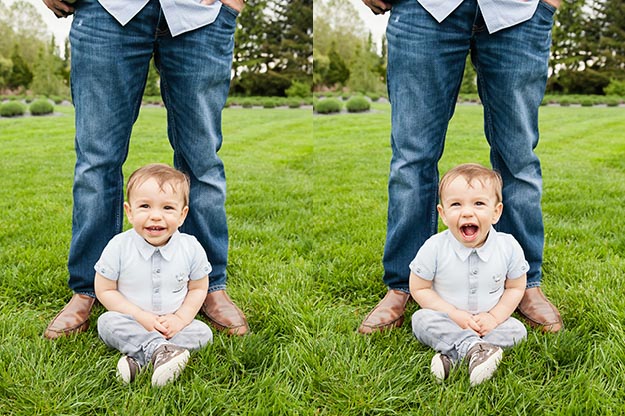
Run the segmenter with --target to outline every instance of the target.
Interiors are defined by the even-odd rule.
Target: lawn
[[[149,374],[142,374],[133,385],[121,385],[114,377],[118,353],[108,348],[98,339],[94,321],[103,308],[97,307],[88,333],[50,343],[41,336],[46,325],[70,297],[65,266],[71,230],[71,189],[73,170],[73,110],[69,107],[57,106],[58,117],[0,119],[0,205],[0,414],[32,415],[299,414],[303,415],[418,414],[621,414],[625,412],[625,282],[625,236],[619,223],[625,216],[625,108],[587,107],[541,107],[541,142],[537,149],[542,161],[545,185],[543,203],[547,231],[543,289],[563,313],[566,330],[553,336],[530,330],[528,340],[507,353],[492,381],[470,388],[466,369],[458,370],[441,386],[428,374],[432,352],[415,341],[407,324],[396,331],[365,337],[355,333],[358,324],[384,293],[381,260],[385,233],[386,185],[390,157],[388,104],[374,104],[374,112],[314,117],[309,109],[251,109],[229,108],[224,111],[224,145],[221,151],[228,179],[227,209],[230,229],[229,293],[248,315],[253,334],[239,339],[216,334],[214,344],[195,354],[179,380],[161,389],[150,388]],[[462,162],[488,163],[488,149],[482,133],[481,107],[461,104],[452,122],[440,171]],[[136,125],[125,173],[149,162],[171,162],[163,108],[145,107]],[[411,303],[407,316],[417,308]]]

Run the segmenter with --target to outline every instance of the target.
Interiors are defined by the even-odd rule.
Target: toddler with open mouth
[[[526,285],[526,274],[529,268],[520,245],[512,235],[496,231],[493,226],[498,222],[503,210],[501,176],[496,172],[477,164],[463,164],[452,169],[444,175],[439,184],[440,203],[437,207],[438,213],[448,229],[428,239],[410,264],[410,293],[421,308],[412,317],[413,333],[418,340],[437,351],[431,362],[431,371],[438,380],[445,380],[449,375],[452,366],[464,359],[468,361],[470,384],[476,385],[492,377],[502,357],[502,348],[513,346],[526,338],[527,332],[523,324],[511,316],[523,297]]]

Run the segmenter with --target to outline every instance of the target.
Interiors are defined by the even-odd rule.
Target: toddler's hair
[[[440,181],[439,186],[439,197],[441,196],[448,185],[455,179],[460,176],[464,178],[469,186],[474,180],[478,180],[483,186],[493,186],[497,198],[497,202],[502,202],[502,192],[503,182],[501,176],[498,172],[475,163],[468,163],[459,165],[446,172]]]
[[[184,201],[184,205],[188,206],[189,202],[190,184],[188,176],[174,168],[162,163],[156,163],[143,166],[132,173],[128,180],[126,196],[128,201],[133,190],[148,180],[152,178],[156,180],[161,190],[168,184],[175,193],[181,193]]]

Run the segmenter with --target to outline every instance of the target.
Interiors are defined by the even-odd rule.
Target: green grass
[[[385,234],[386,190],[389,158],[389,104],[373,103],[369,114],[312,115],[311,109],[226,109],[224,113],[224,146],[220,153],[226,165],[231,242],[228,291],[246,313],[254,333],[241,339],[216,334],[214,344],[194,354],[180,380],[159,390],[150,387],[149,374],[142,374],[132,386],[120,385],[113,376],[118,353],[107,348],[97,337],[94,318],[88,333],[51,343],[40,336],[47,324],[69,298],[65,266],[71,230],[71,187],[73,171],[73,113],[70,107],[56,106],[60,116],[0,119],[0,205],[0,414],[35,415],[267,414],[338,415],[400,414],[453,415],[480,414],[623,414],[625,399],[625,296],[625,237],[620,229],[625,191],[625,109],[602,107],[542,107],[540,154],[543,168],[546,236],[544,289],[563,314],[566,330],[554,336],[531,330],[527,341],[506,353],[494,380],[471,389],[466,369],[460,369],[443,385],[436,384],[428,372],[432,352],[413,339],[409,324],[389,333],[363,337],[354,330],[383,294],[381,259]],[[488,148],[482,134],[481,107],[462,104],[453,118],[440,171],[466,161],[488,164]],[[134,130],[126,174],[148,162],[171,162],[163,108],[144,107]],[[407,318],[417,307],[411,303]]]

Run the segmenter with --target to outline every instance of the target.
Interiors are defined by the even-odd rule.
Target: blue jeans
[[[75,292],[93,296],[94,266],[107,242],[123,228],[124,180],[121,168],[127,157],[131,132],[138,115],[152,54],[160,73],[162,95],[167,111],[168,138],[173,149],[174,166],[191,176],[190,213],[180,231],[196,236],[206,251],[213,270],[210,276],[210,291],[225,289],[228,242],[228,234],[225,210],[225,177],[223,165],[217,153],[222,143],[221,114],[229,89],[236,19],[236,11],[223,6],[216,22],[176,37],[171,36],[157,0],[151,0],[124,28],[94,0],[81,0],[77,5],[70,33],[72,59],[71,78],[72,97],[76,111],[76,160],[73,193],[74,200],[71,244],[68,263],[70,288]],[[154,162],[146,148],[145,163]]]
[[[212,342],[213,336],[211,329],[202,321],[194,320],[169,340],[157,331],[148,331],[129,315],[109,311],[102,314],[98,319],[97,323],[99,336],[106,345],[119,351],[124,355],[134,358],[142,367],[149,363],[155,350],[163,344],[172,344],[190,351],[197,350]]]
[[[461,329],[446,313],[425,309],[420,309],[413,314],[412,319],[413,334],[420,342],[449,357],[454,363],[464,359],[470,349],[477,343],[484,342],[504,348],[512,346],[527,338],[527,331],[524,325],[512,316],[481,338],[473,329]]]
[[[469,52],[477,73],[479,93],[484,107],[484,131],[490,147],[490,160],[493,168],[501,173],[504,184],[503,193],[504,211],[496,229],[514,235],[521,245],[530,266],[527,282],[527,288],[540,285],[544,238],[541,204],[542,182],[540,162],[534,151],[538,141],[538,111],[546,86],[554,7],[540,2],[533,19],[490,35],[487,31],[476,0],[466,0],[440,24],[415,0],[401,0],[394,3],[387,28],[388,50],[388,88],[392,109],[392,127],[391,136],[392,156],[388,189],[389,197],[387,235],[384,256],[384,282],[391,289],[408,291],[409,264],[425,240],[437,232],[438,162],[442,155],[449,121],[453,115],[463,75],[466,57]]]

